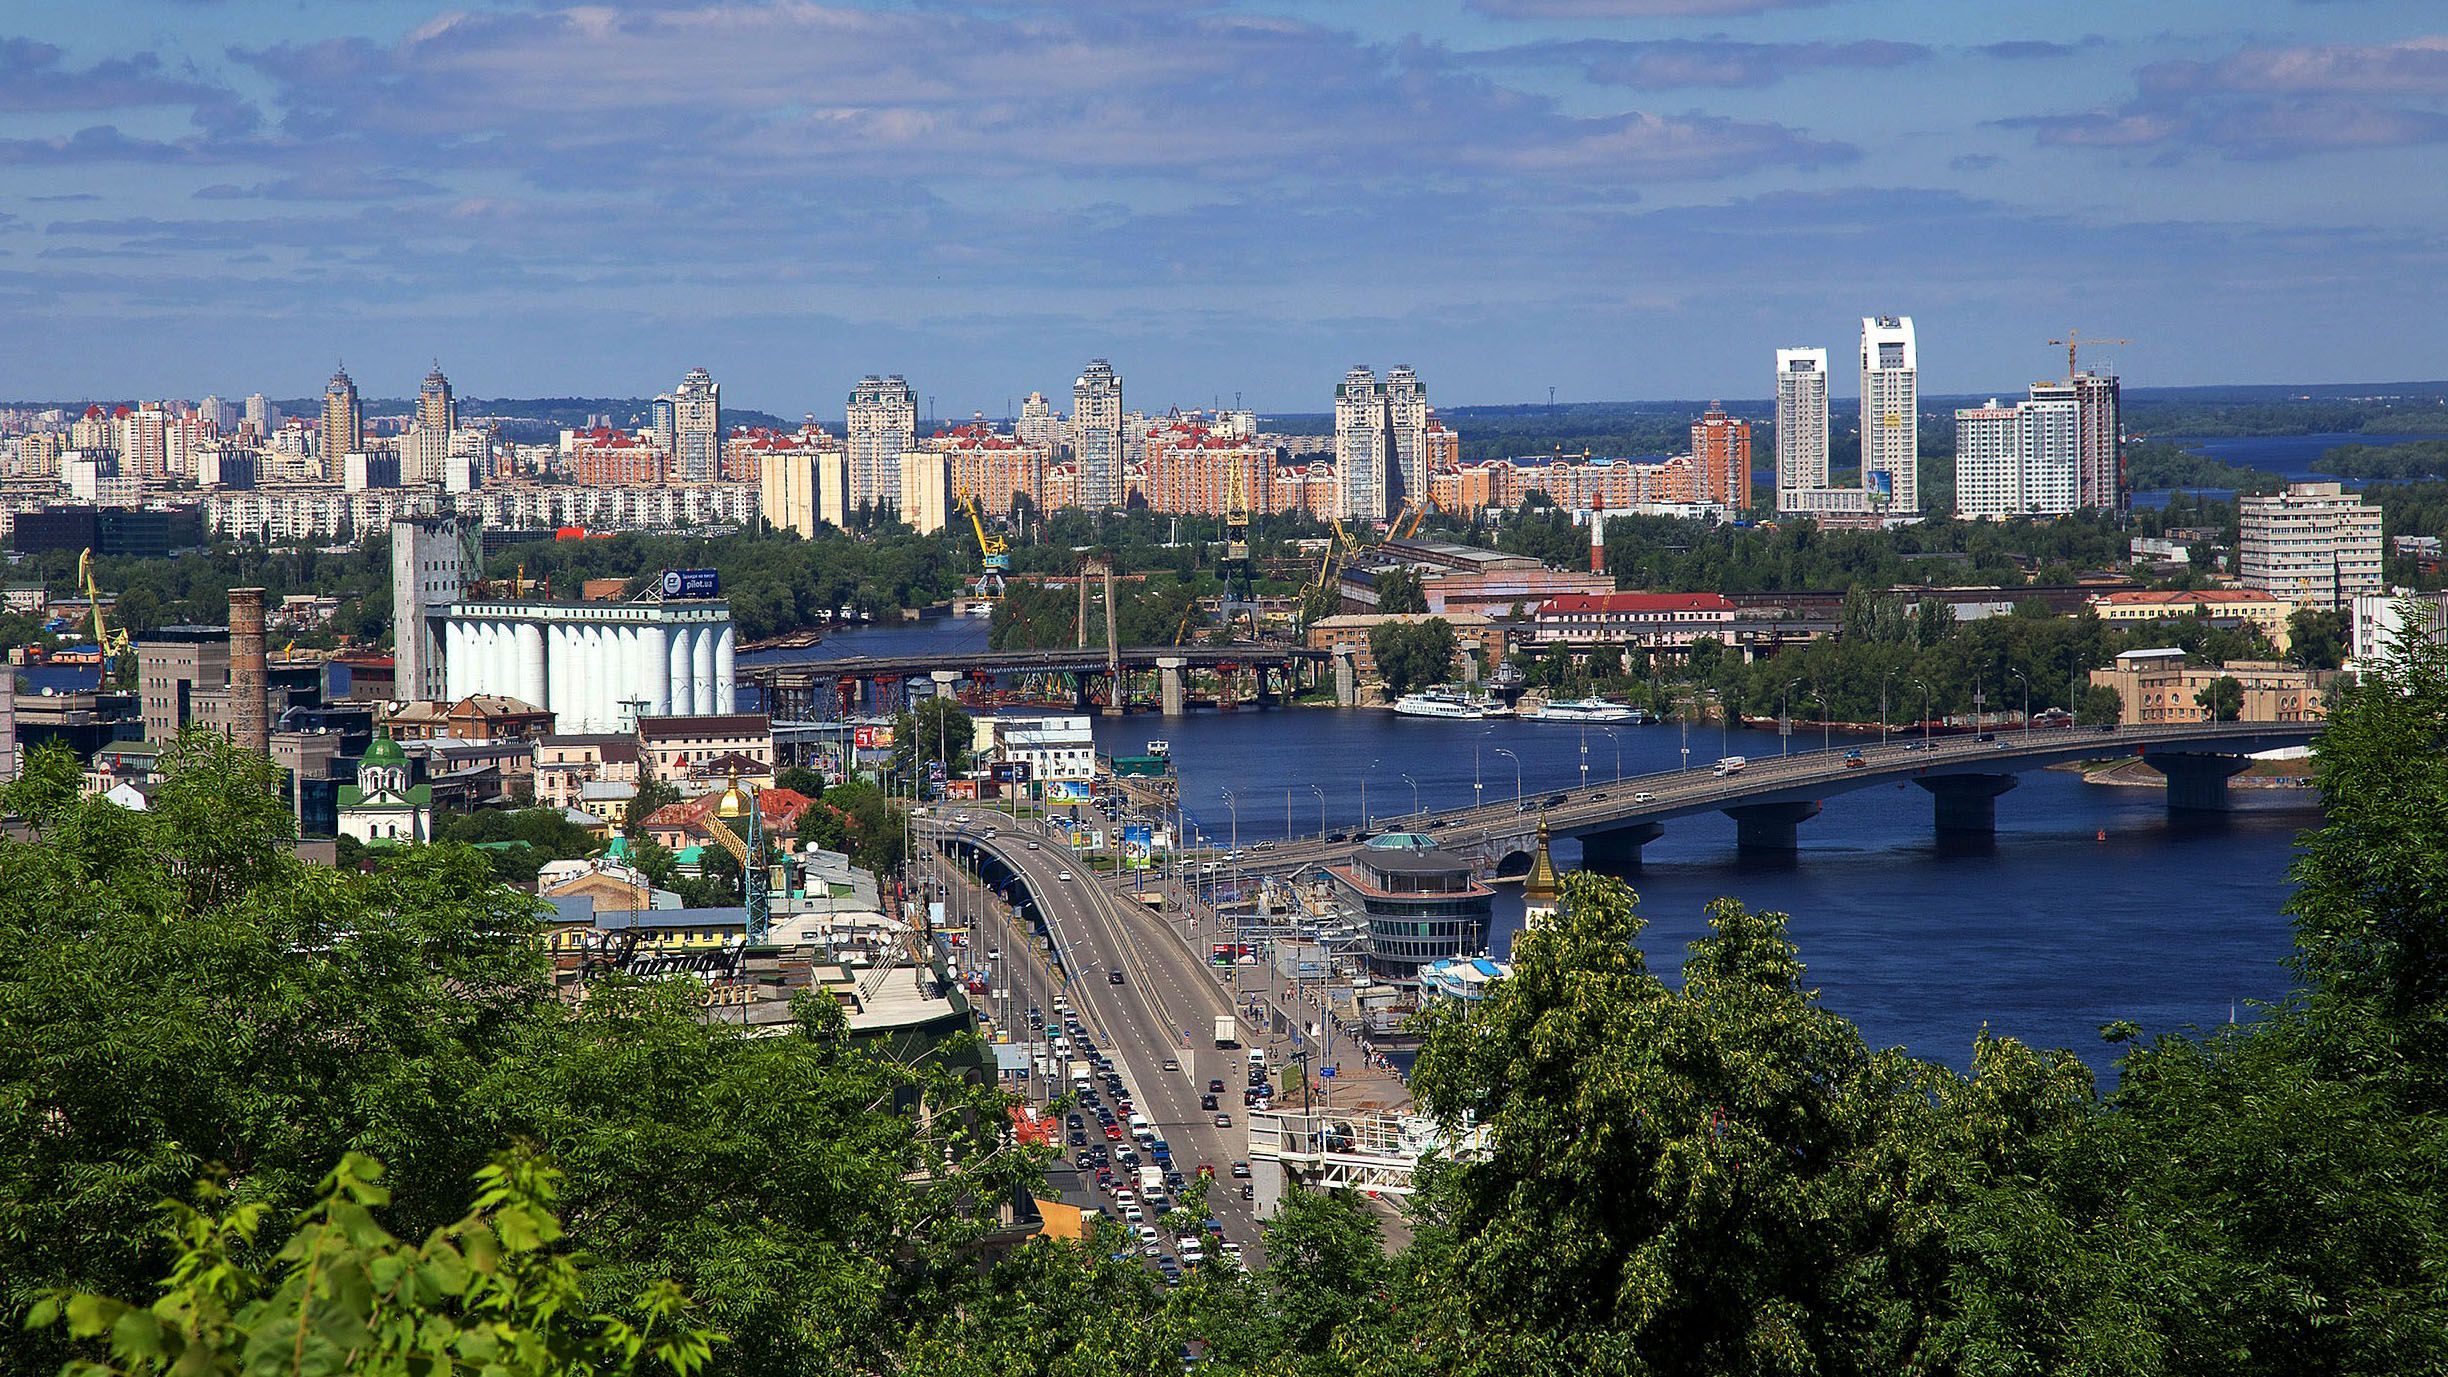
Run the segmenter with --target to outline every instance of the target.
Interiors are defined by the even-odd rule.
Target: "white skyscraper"
[[[258,439],[267,437],[282,426],[283,418],[278,407],[270,402],[262,393],[251,394],[245,399],[242,421],[251,428]]]
[[[900,496],[901,455],[915,448],[916,400],[914,389],[901,375],[868,376],[860,381],[849,396],[847,420],[848,506],[852,510],[880,503],[897,510]]]
[[[672,426],[671,451],[674,462],[673,477],[686,482],[710,482],[720,478],[721,442],[719,388],[705,368],[691,368],[672,400]]]
[[[1388,514],[1399,513],[1407,501],[1426,502],[1429,485],[1428,425],[1430,409],[1423,385],[1410,365],[1398,365],[1389,372],[1384,387],[1390,448],[1390,473],[1396,487],[1385,498],[1384,507]]]
[[[1388,470],[1392,447],[1385,385],[1379,382],[1369,366],[1353,366],[1335,392],[1336,514],[1347,520],[1381,521],[1387,517]]]
[[[2077,509],[2081,449],[2078,401],[2072,386],[2062,383],[2037,383],[2027,400],[2005,407],[1992,398],[1987,406],[1956,410],[1955,506],[1959,515],[1975,518],[2066,515]]]
[[[1074,489],[1076,505],[1089,510],[1103,510],[1122,506],[1124,479],[1124,444],[1121,382],[1106,359],[1093,359],[1075,383],[1071,431],[1077,475]]]
[[[1800,493],[1829,487],[1829,415],[1827,350],[1819,348],[1794,348],[1776,350],[1775,468],[1778,512],[1807,511]]]
[[[1861,340],[1861,474],[1872,510],[1907,515],[1918,513],[1917,353],[1911,317],[1879,316],[1863,318]]]

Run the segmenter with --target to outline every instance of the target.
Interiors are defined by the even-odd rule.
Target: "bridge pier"
[[[1638,873],[1642,865],[1642,847],[1663,835],[1665,829],[1661,824],[1649,822],[1630,825],[1602,832],[1587,833],[1581,837],[1584,867],[1610,874],[1623,875]]]
[[[1184,713],[1184,667],[1187,661],[1181,656],[1158,657],[1157,664],[1160,683],[1161,711],[1166,717],[1178,717]]]
[[[2227,780],[2249,768],[2249,759],[2241,756],[2145,751],[2143,760],[2166,778],[2166,807],[2171,811],[2226,812],[2230,807]]]
[[[1127,715],[1130,699],[1129,670],[1116,666],[1106,674],[1107,692],[1103,715],[1111,717],[1121,717]]]
[[[2020,781],[2010,773],[1921,777],[1914,781],[1933,795],[1935,830],[1940,834],[1993,835],[1995,830],[1995,802],[1998,797],[2016,787]]]
[[[1733,806],[1722,810],[1737,823],[1737,851],[1750,854],[1793,855],[1798,849],[1797,824],[1819,814],[1823,804],[1815,800]]]
[[[930,671],[929,677],[934,686],[933,697],[958,702],[955,687],[962,676],[955,671],[943,670]]]
[[[1336,705],[1343,708],[1357,707],[1358,693],[1356,658],[1351,652],[1338,650],[1334,657]]]

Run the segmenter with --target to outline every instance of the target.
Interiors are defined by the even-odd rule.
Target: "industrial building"
[[[517,601],[462,601],[447,608],[442,618],[445,697],[455,701],[476,694],[498,694],[541,707],[555,714],[557,730],[566,733],[632,731],[641,716],[708,715],[728,712],[735,699],[735,636],[728,604],[718,601],[615,604],[557,604]]]

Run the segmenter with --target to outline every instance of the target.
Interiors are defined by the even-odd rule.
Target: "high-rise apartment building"
[[[1424,388],[1411,366],[1398,364],[1388,375],[1384,385],[1388,436],[1391,445],[1389,475],[1393,486],[1384,500],[1387,513],[1399,513],[1407,502],[1427,500],[1432,455],[1428,438],[1430,409]]]
[[[450,383],[439,367],[438,360],[422,381],[413,424],[417,426],[447,434],[457,427],[455,401]]]
[[[879,503],[898,510],[901,455],[914,448],[917,416],[915,390],[900,374],[881,377],[867,375],[855,386],[848,399],[847,428],[848,490],[845,496],[849,508],[855,509]]]
[[[2121,444],[2121,387],[2116,376],[2080,371],[2068,381],[2078,405],[2078,427],[2077,506],[2114,511],[2124,506],[2124,475]]]
[[[163,403],[142,402],[114,416],[116,434],[113,445],[119,456],[119,471],[121,475],[145,481],[158,481],[168,473],[168,427],[170,418]]]
[[[1051,450],[1058,447],[1062,440],[1062,423],[1051,413],[1049,401],[1042,392],[1032,391],[1022,404],[1014,432],[1017,439],[1023,443]]]
[[[1388,517],[1387,492],[1392,443],[1385,387],[1369,367],[1363,365],[1352,367],[1335,391],[1336,514],[1347,520],[1380,521]]]
[[[336,370],[326,387],[320,435],[324,461],[328,472],[338,473],[341,455],[364,451],[364,426],[357,387],[342,367]]]
[[[1861,366],[1860,433],[1862,484],[1873,511],[1908,515],[1920,512],[1917,484],[1918,440],[1916,340],[1911,317],[1881,316],[1863,318],[1860,351]]]
[[[2382,512],[2336,482],[2292,483],[2281,493],[2242,497],[2238,573],[2243,584],[2284,600],[2330,610],[2349,610],[2355,597],[2380,594],[2384,588]]]
[[[1804,511],[1798,494],[1830,487],[1828,444],[1829,416],[1827,350],[1815,348],[1793,348],[1776,350],[1775,462],[1778,512]]]
[[[242,423],[250,429],[258,440],[266,439],[283,425],[283,418],[278,407],[270,402],[262,393],[251,394],[245,399]]]
[[[672,431],[670,449],[673,460],[673,476],[680,481],[696,483],[716,481],[721,475],[721,435],[719,388],[704,367],[691,368],[672,397]]]
[[[1096,511],[1122,506],[1125,476],[1122,383],[1107,360],[1094,358],[1075,382],[1071,432],[1075,470],[1074,503],[1081,508]]]
[[[1745,510],[1751,505],[1752,436],[1749,422],[1729,417],[1720,405],[1714,405],[1689,427],[1698,500]]]
[[[1983,407],[1956,410],[1955,507],[1959,515],[1972,518],[2067,515],[2078,508],[2079,403],[2071,387],[2061,383],[2035,383],[2028,399],[2006,407],[1993,398]]]

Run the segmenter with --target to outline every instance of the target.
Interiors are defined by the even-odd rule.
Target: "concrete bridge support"
[[[1798,850],[1797,824],[1819,814],[1823,806],[1818,800],[1734,806],[1722,810],[1737,823],[1737,850],[1744,853],[1790,856]]]
[[[1336,706],[1345,708],[1356,707],[1358,703],[1358,689],[1356,657],[1348,651],[1339,651],[1334,655],[1336,698]]]
[[[950,701],[957,701],[956,686],[962,677],[958,672],[944,670],[931,671],[929,676],[934,686],[933,696]]]
[[[1933,795],[1935,830],[1941,835],[1995,835],[1995,799],[2018,786],[2018,779],[2010,773],[1924,777],[1914,781]]]
[[[1162,713],[1168,717],[1178,717],[1184,713],[1184,668],[1187,662],[1183,657],[1171,656],[1157,659]]]
[[[1129,710],[1130,696],[1129,671],[1117,667],[1106,673],[1107,693],[1102,715],[1113,717],[1125,716]]]
[[[1581,837],[1584,867],[1606,873],[1620,875],[1638,873],[1642,864],[1642,847],[1663,835],[1665,829],[1661,824],[1650,822],[1633,824],[1607,831],[1586,834]]]
[[[2241,756],[2202,754],[2145,752],[2145,762],[2163,774],[2167,783],[2166,803],[2170,811],[2224,812],[2230,808],[2227,781],[2249,767],[2249,759]]]

